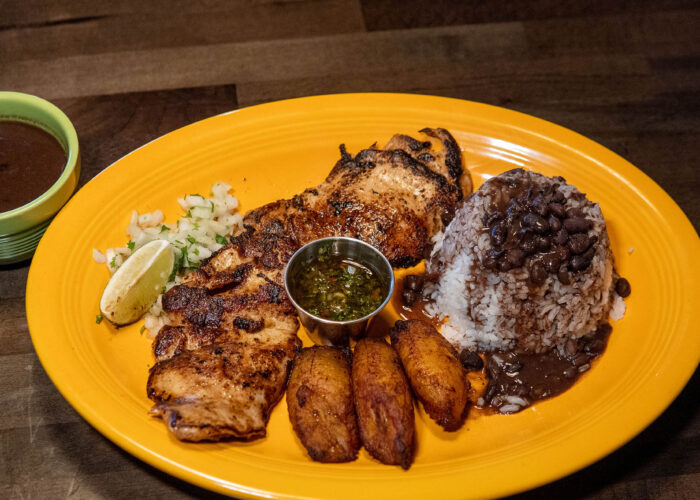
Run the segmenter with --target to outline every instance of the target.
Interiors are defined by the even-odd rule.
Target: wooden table
[[[560,2],[554,1],[362,0],[297,1],[245,0],[172,1],[2,0],[0,4],[0,89],[33,93],[54,101],[76,125],[83,155],[82,184],[132,149],[183,125],[227,110],[290,97],[339,92],[392,91],[441,95],[485,102],[529,113],[578,131],[622,155],[653,178],[674,198],[698,229],[700,222],[700,5],[697,1],[667,0]],[[159,472],[122,451],[87,424],[57,392],[36,358],[27,329],[24,304],[28,262],[0,269],[0,498],[166,498],[211,497],[216,496]],[[700,498],[700,377],[697,372],[683,392],[662,416],[629,444],[592,466],[521,497],[652,498]]]

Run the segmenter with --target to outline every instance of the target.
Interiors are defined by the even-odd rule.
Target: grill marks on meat
[[[418,140],[405,136],[395,136],[384,150],[372,147],[352,156],[341,145],[341,157],[323,183],[286,200],[280,200],[251,211],[244,218],[244,227],[200,268],[163,296],[163,307],[171,325],[162,328],[154,341],[153,350],[157,363],[151,369],[147,387],[148,396],[154,401],[153,414],[162,418],[170,431],[179,439],[191,441],[230,439],[254,439],[264,435],[269,414],[284,392],[291,362],[301,343],[297,337],[298,321],[294,309],[283,288],[283,273],[286,262],[299,247],[318,238],[330,236],[347,236],[359,238],[378,248],[397,268],[415,265],[430,249],[430,239],[451,220],[457,202],[472,189],[469,174],[462,172],[460,149],[445,129],[423,129],[424,139]]]
[[[472,190],[472,183],[469,175],[463,175],[463,171],[460,148],[453,136],[447,130],[440,128],[425,128],[419,131],[427,136],[427,140],[419,141],[409,136],[398,134],[393,137],[384,149],[399,149],[405,151],[418,161],[424,164],[433,171],[442,175],[452,182],[458,189],[460,198],[466,194],[470,194]]]

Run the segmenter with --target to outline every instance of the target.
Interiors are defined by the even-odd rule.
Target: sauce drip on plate
[[[8,211],[22,206],[37,198],[51,187],[60,176],[67,162],[67,155],[57,140],[47,132],[35,126],[24,123],[13,121],[0,120],[0,212]]]

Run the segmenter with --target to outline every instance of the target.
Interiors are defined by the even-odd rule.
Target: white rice
[[[197,268],[215,252],[225,245],[235,230],[242,228],[242,216],[237,212],[238,202],[237,198],[230,194],[231,186],[223,182],[213,184],[208,197],[198,194],[187,195],[177,200],[184,213],[175,223],[165,223],[163,212],[159,210],[139,215],[137,211],[133,210],[126,231],[131,240],[125,247],[110,248],[103,252],[93,248],[93,259],[98,263],[106,264],[111,273],[115,272],[131,254],[144,245],[155,240],[164,240],[170,243],[175,255],[175,267],[164,291],[179,283],[188,272]],[[145,327],[151,332],[157,332],[166,322],[166,317],[162,312],[162,293],[145,317]]]
[[[572,185],[562,184],[559,190],[567,197],[567,208],[579,208],[593,224],[592,232],[598,236],[597,250],[587,271],[572,275],[571,284],[565,285],[549,273],[543,286],[534,286],[528,282],[528,273],[524,266],[504,273],[491,271],[481,265],[481,258],[491,247],[489,232],[483,222],[483,216],[492,210],[492,202],[498,194],[496,184],[487,182],[461,207],[443,235],[439,236],[427,265],[427,272],[439,274],[438,282],[426,284],[426,294],[433,300],[428,312],[447,319],[440,332],[459,350],[465,349],[483,351],[519,349],[540,353],[554,347],[562,348],[567,339],[581,337],[592,331],[612,313],[613,320],[624,315],[624,303],[613,291],[613,261],[604,219],[599,206],[589,201]],[[549,183],[554,181],[539,174],[529,173],[536,183]]]

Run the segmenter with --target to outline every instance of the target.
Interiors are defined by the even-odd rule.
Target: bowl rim
[[[313,240],[305,244],[295,251],[285,265],[283,281],[285,290],[289,299],[298,311],[302,312],[320,323],[330,325],[348,325],[365,321],[379,313],[390,301],[394,291],[395,285],[395,279],[393,267],[390,262],[383,253],[373,246],[359,239],[355,238],[340,236],[332,236]],[[345,240],[355,244],[359,244],[366,247],[380,256],[382,260],[387,266],[389,270],[389,284],[385,298],[379,306],[371,312],[364,316],[356,319],[342,321],[332,320],[315,315],[309,312],[298,304],[293,298],[289,284],[289,271],[290,265],[304,249],[312,245],[316,245],[324,241],[336,241],[339,240]]]
[[[46,202],[59,192],[63,186],[70,178],[78,164],[79,148],[77,133],[71,121],[60,108],[45,99],[29,94],[11,91],[0,91],[0,106],[5,102],[9,101],[21,103],[30,107],[39,108],[50,114],[57,120],[61,132],[65,134],[66,148],[66,164],[57,180],[44,192],[36,198],[25,204],[8,211],[0,212],[0,223],[9,222],[21,218]],[[31,124],[40,128],[55,137],[63,147],[61,138],[57,138],[45,127],[40,126],[40,120],[31,120],[13,119],[5,120],[0,108],[0,121],[15,121]],[[62,201],[61,206],[65,203],[68,199]],[[18,231],[13,231],[7,234],[13,234]],[[54,214],[61,208],[59,206]]]

